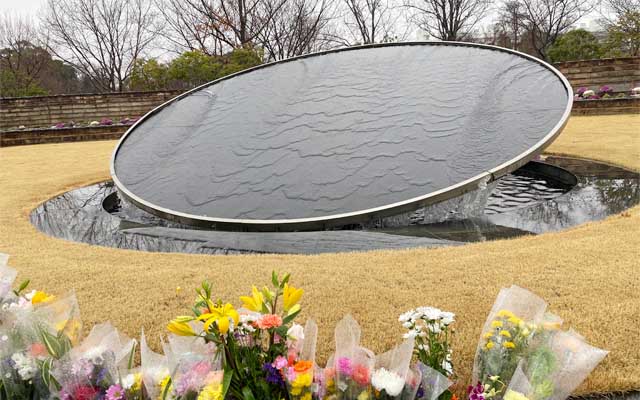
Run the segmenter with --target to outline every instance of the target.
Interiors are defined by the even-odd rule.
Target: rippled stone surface
[[[218,218],[271,220],[309,218],[361,211],[412,199],[469,179],[516,157],[540,141],[560,121],[568,100],[562,81],[542,65],[511,53],[474,47],[424,44],[408,46],[391,46],[344,51],[277,64],[225,80],[187,95],[141,123],[124,141],[114,162],[116,176],[131,193],[156,206],[188,214]]]

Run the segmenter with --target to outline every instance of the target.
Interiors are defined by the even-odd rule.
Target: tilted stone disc
[[[219,229],[271,230],[319,229],[396,214],[454,197],[516,169],[541,152],[560,133],[570,113],[573,95],[566,79],[549,64],[519,53],[494,47],[462,43],[426,42],[365,46],[319,53],[260,66],[204,85],[174,99],[147,114],[123,136],[114,153],[111,168],[114,181],[123,196],[145,210],[173,220]]]

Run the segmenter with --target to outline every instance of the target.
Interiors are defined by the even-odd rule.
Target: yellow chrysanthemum
[[[503,322],[501,321],[495,320],[494,322],[493,320],[491,324],[492,328],[502,328],[503,326]]]
[[[193,318],[188,316],[180,316],[170,322],[167,326],[167,328],[170,332],[175,334],[179,336],[196,336],[196,334],[192,327],[190,326],[189,322],[193,320]]]
[[[290,313],[296,312],[299,307],[298,302],[299,302],[304,292],[303,289],[297,289],[287,284],[285,284],[283,292],[284,304],[284,310]]]
[[[291,388],[290,393],[295,396],[300,395],[305,388],[311,386],[312,382],[312,375],[309,373],[304,373],[302,374],[298,374],[296,378],[291,383]]]
[[[511,311],[507,310],[501,310],[497,313],[497,317],[504,318],[508,318],[515,317],[515,316]]]
[[[363,391],[358,395],[357,400],[367,400],[371,398],[371,397],[368,391]]]
[[[503,400],[529,400],[524,394],[517,392],[513,390],[509,389],[504,396]]]
[[[252,296],[241,296],[240,299],[243,303],[243,307],[255,312],[261,312],[263,306],[264,300],[263,294],[254,286],[252,288]]]
[[[514,316],[513,316],[508,319],[508,321],[512,324],[518,326],[520,326],[523,322],[522,320]]]
[[[485,345],[485,347],[488,351],[489,350],[493,348],[494,346],[494,342],[490,341]]]
[[[514,343],[509,341],[503,343],[503,347],[504,347],[508,349],[512,349],[516,347]]]
[[[223,400],[222,393],[222,386],[217,383],[215,384],[211,384],[204,387],[198,395],[197,400]]]
[[[42,291],[35,291],[31,299],[31,303],[35,305],[36,304],[44,303],[52,301],[55,297],[46,293]]]
[[[491,339],[493,337],[493,333],[492,332],[488,332],[483,335],[484,340],[485,339]]]
[[[499,335],[504,337],[511,338],[512,336],[510,332],[506,330],[501,330],[499,333]]]
[[[217,326],[220,333],[225,334],[229,331],[231,321],[233,321],[235,326],[237,326],[239,321],[239,314],[229,302],[224,305],[219,307],[212,307],[209,313],[202,314],[198,319],[205,322],[203,328],[206,332],[214,322]]]

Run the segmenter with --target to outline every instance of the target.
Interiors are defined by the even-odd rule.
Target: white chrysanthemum
[[[418,332],[414,330],[411,330],[409,331],[403,335],[403,338],[406,339],[413,339],[417,336],[419,332]]]
[[[380,368],[373,373],[371,378],[371,382],[374,387],[379,391],[383,390],[390,396],[396,396],[401,393],[405,383],[403,378],[397,374],[393,372],[389,371],[384,368]]]
[[[134,384],[136,380],[135,374],[127,374],[122,380],[122,387],[126,390],[130,389]]]
[[[21,378],[26,381],[32,379],[37,373],[38,369],[35,361],[33,358],[29,357],[22,353],[14,353],[11,358],[15,366],[15,368]]]
[[[441,311],[441,310],[431,307],[425,307],[424,306],[423,315],[425,319],[434,321],[440,319]]]
[[[89,348],[83,355],[83,358],[90,361],[93,365],[101,365],[104,361],[104,354],[106,350],[103,346],[97,346]]]
[[[415,312],[414,310],[410,310],[400,315],[398,320],[400,321],[398,322],[406,322],[410,320]]]
[[[455,314],[450,312],[443,311],[440,315],[442,324],[446,326],[447,326],[455,322]]]

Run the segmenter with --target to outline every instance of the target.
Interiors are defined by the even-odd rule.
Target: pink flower
[[[346,357],[342,357],[338,359],[338,372],[343,375],[350,376],[353,372],[352,364],[351,359],[350,359]]]
[[[324,373],[326,380],[330,380],[334,378],[336,374],[336,372],[335,368],[333,368],[327,367],[326,369],[325,367]]]
[[[353,370],[353,372],[352,377],[355,382],[362,386],[364,386],[368,384],[370,379],[369,370],[365,365],[359,364],[358,365],[357,364]]]
[[[116,385],[112,385],[107,389],[106,394],[106,400],[124,400],[125,392],[122,387],[118,384],[114,384]]]
[[[46,347],[41,343],[33,343],[30,348],[30,352],[32,356],[37,357],[43,357],[47,356],[48,353]]]
[[[276,328],[282,325],[282,319],[279,315],[271,314],[266,314],[268,315],[263,315],[257,322],[257,326],[261,329],[265,329]]]
[[[281,356],[279,356],[275,359],[274,363],[274,367],[279,370],[280,370],[288,365],[288,361],[285,357]]]

